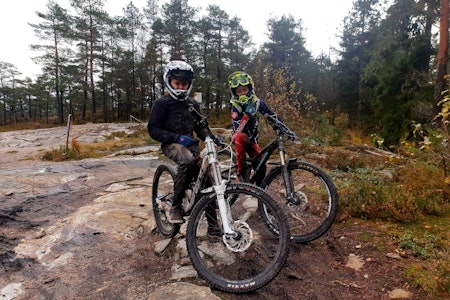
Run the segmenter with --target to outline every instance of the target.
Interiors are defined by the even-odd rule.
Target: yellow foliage
[[[450,177],[447,176],[444,180],[444,182],[446,185],[450,185]]]
[[[353,129],[346,129],[345,132],[346,136],[347,136],[350,143],[353,144],[360,144],[358,145],[365,144],[371,144],[370,138],[365,135],[362,131],[363,130]]]
[[[81,153],[81,146],[77,140],[75,139],[77,138],[73,138],[72,141],[71,146],[72,144],[72,150],[73,150],[78,153]]]

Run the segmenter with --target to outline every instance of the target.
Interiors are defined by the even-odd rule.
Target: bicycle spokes
[[[323,235],[330,227],[336,217],[338,200],[336,188],[327,174],[317,167],[311,164],[304,162],[299,162],[289,165],[288,174],[292,183],[292,189],[285,187],[286,178],[283,178],[283,172],[282,168],[276,168],[267,176],[263,183],[266,190],[280,206],[284,207],[289,224],[293,241],[302,243],[311,241]],[[260,208],[263,213],[265,208]]]

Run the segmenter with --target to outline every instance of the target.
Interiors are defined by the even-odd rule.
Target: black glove
[[[287,130],[285,134],[285,135],[288,140],[296,141],[294,140],[298,139],[297,135],[295,134],[296,133],[290,130]]]
[[[217,146],[224,147],[227,145],[225,141],[222,137],[218,136],[217,135],[214,139],[214,142]]]

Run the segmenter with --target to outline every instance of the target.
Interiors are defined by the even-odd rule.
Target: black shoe
[[[254,181],[255,185],[260,186],[265,176],[265,172],[262,172],[260,169],[260,171],[255,173],[252,179]]]
[[[223,234],[220,228],[216,226],[208,226],[207,233],[208,236],[211,237],[217,237],[221,238]]]
[[[250,181],[248,177],[245,173],[243,174],[239,174],[238,172],[237,177],[237,182],[239,183],[248,182]]]
[[[180,207],[176,206],[172,207],[171,207],[169,214],[169,218],[168,219],[169,223],[175,224],[179,224],[184,223],[183,212],[183,211]]]

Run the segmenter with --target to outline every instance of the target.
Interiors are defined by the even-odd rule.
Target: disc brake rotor
[[[225,244],[228,249],[234,252],[240,252],[244,251],[249,248],[253,240],[253,232],[249,225],[245,222],[240,220],[236,220],[233,224],[234,230],[238,233],[238,237],[234,237],[226,234],[222,237]]]

